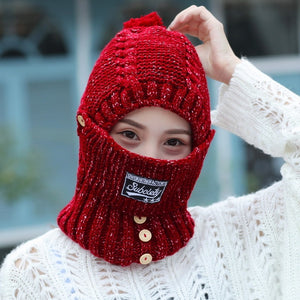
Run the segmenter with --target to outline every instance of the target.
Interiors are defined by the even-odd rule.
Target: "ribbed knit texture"
[[[95,256],[75,243],[58,229],[52,230],[39,238],[22,245],[7,257],[0,272],[0,299],[10,300],[15,299],[76,299],[89,300],[94,299],[117,300],[195,300],[258,300],[299,300],[300,290],[300,175],[300,101],[299,97],[268,78],[244,60],[237,68],[229,86],[222,85],[219,103],[212,119],[216,124],[238,135],[273,155],[283,157],[285,162],[282,169],[283,179],[266,189],[241,197],[231,197],[226,200],[207,207],[196,207],[188,209],[195,222],[195,233],[186,246],[173,255],[145,266],[136,264],[125,267],[111,264]],[[277,138],[269,139],[268,134]],[[205,202],[212,201],[206,198]]]
[[[81,156],[81,161],[78,173],[78,182],[74,199],[59,213],[58,222],[61,229],[72,239],[80,244],[83,248],[88,249],[95,255],[113,263],[125,266],[133,262],[139,263],[140,257],[145,253],[150,253],[155,261],[174,253],[184,246],[192,236],[194,231],[194,223],[186,209],[188,200],[198,177],[210,142],[210,139],[202,145],[195,148],[189,156],[183,159],[170,161],[153,159],[134,154],[124,149],[108,136],[107,132],[97,125],[84,114],[85,126],[79,129]],[[146,178],[158,180],[163,180],[168,182],[160,201],[156,203],[146,203],[122,196],[121,192],[127,172]],[[139,238],[139,232],[143,229],[151,230],[152,238],[149,242],[142,242]],[[147,217],[147,221],[141,225],[134,223],[134,216]],[[181,180],[188,175],[188,180]]]
[[[118,33],[102,51],[90,75],[86,89],[81,100],[77,115],[84,120],[84,124],[78,124],[78,133],[80,141],[79,162],[76,191],[72,200],[61,212],[58,217],[58,225],[70,238],[95,255],[115,264],[126,266],[132,263],[139,263],[143,254],[150,254],[153,261],[161,259],[176,252],[187,244],[194,232],[194,223],[187,209],[187,202],[202,168],[203,162],[214,133],[211,129],[209,96],[204,71],[194,48],[188,39],[180,33],[167,31],[160,18],[155,12],[146,16],[126,22],[122,31]],[[155,159],[131,153],[118,145],[110,138],[109,133],[113,125],[131,111],[146,106],[158,106],[176,113],[191,124],[193,152],[184,159],[171,161]],[[122,189],[126,182],[127,173],[142,177],[144,180],[168,182],[159,201],[154,203],[147,203],[123,193]],[[153,236],[150,241],[140,241],[139,232],[143,229],[149,230]],[[145,224],[138,224],[133,220],[135,216],[148,218]],[[149,192],[154,194],[155,187]],[[139,189],[148,189],[141,185]]]

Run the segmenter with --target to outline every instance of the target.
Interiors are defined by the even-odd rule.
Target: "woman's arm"
[[[240,61],[233,53],[226,38],[222,25],[203,7],[192,6],[179,14],[170,25],[170,30],[176,30],[196,36],[203,41],[202,45],[196,47],[199,56],[207,75],[216,80],[223,82],[220,92],[219,103],[216,111],[212,113],[212,120],[214,124],[224,128],[239,136],[249,143],[269,154],[276,157],[283,157],[285,163],[281,170],[283,178],[282,183],[282,194],[275,196],[284,202],[284,234],[281,252],[283,253],[280,263],[281,275],[280,288],[282,292],[282,299],[296,299],[300,293],[300,168],[300,98],[296,95],[261,72],[245,60]],[[272,215],[275,211],[268,211]]]
[[[179,31],[199,38],[204,43],[195,47],[207,75],[214,79],[229,85],[223,85],[220,92],[219,104],[216,112],[211,115],[213,123],[228,130],[241,137],[249,143],[254,145],[270,155],[284,157],[287,162],[300,172],[300,160],[299,156],[300,138],[300,102],[299,97],[271,79],[245,60],[240,60],[233,52],[226,37],[222,24],[203,6],[198,7],[193,5],[179,13],[170,24],[169,29]]]
[[[246,60],[240,60],[233,52],[224,33],[223,25],[203,6],[198,7],[194,5],[177,14],[168,29],[180,31],[198,38],[204,43],[195,47],[207,75],[214,79],[229,85],[223,85],[220,92],[219,104],[216,112],[211,115],[213,123],[228,130],[241,137],[249,143],[254,145],[270,155],[284,157],[286,161],[299,171],[300,167],[299,149],[300,141],[300,102],[299,97],[276,82],[258,70]]]

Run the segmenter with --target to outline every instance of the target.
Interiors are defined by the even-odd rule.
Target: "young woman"
[[[178,14],[167,31],[155,13],[125,23],[123,30],[116,35],[102,52],[91,74],[77,114],[80,148],[76,190],[73,199],[58,215],[58,227],[36,239],[23,244],[6,257],[0,276],[1,294],[2,299],[297,299],[300,293],[300,103],[299,97],[264,75],[247,61],[238,59],[233,53],[227,41],[221,24],[203,7],[193,6]],[[232,197],[206,208],[198,207],[187,208],[187,201],[200,172],[203,161],[214,133],[210,126],[209,100],[204,71],[209,76],[224,83],[221,88],[218,108],[212,115],[213,123],[238,135],[270,155],[283,157],[285,161],[282,171],[283,179],[268,188],[253,194],[237,198]],[[179,31],[196,36],[205,43],[195,49]]]

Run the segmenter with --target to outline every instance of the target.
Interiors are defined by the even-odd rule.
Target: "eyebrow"
[[[190,136],[191,134],[192,133],[188,130],[182,129],[172,129],[168,130],[164,133],[171,134],[185,134]]]
[[[141,124],[130,119],[123,119],[118,122],[121,122],[126,123],[133,126],[141,129],[146,129],[144,128],[146,127]]]
[[[171,129],[166,131],[165,132],[165,133],[170,134],[185,134],[191,136],[191,132],[189,130],[183,129]],[[127,124],[131,125],[140,129],[144,129],[147,128],[143,125],[130,119],[123,119],[118,122],[128,123]]]

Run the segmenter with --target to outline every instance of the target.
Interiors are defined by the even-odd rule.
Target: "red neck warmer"
[[[79,128],[78,132],[80,137],[80,167],[78,171],[78,180],[75,194],[72,200],[61,212],[58,217],[58,223],[61,229],[73,240],[96,256],[103,258],[111,263],[125,266],[134,262],[144,264],[161,259],[168,255],[172,255],[185,245],[193,235],[194,223],[187,209],[187,202],[200,172],[213,132],[208,137],[205,143],[195,148],[189,156],[183,159],[170,161],[154,159],[137,155],[126,150],[114,142],[107,132],[92,122],[87,116],[82,114],[86,126]]]

